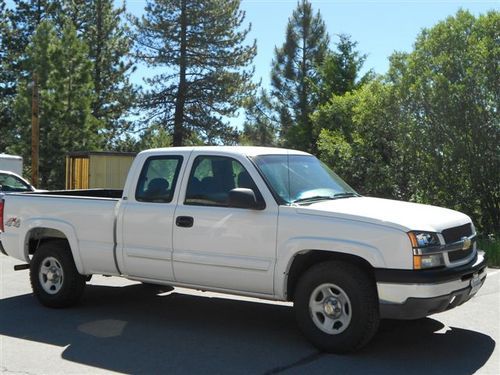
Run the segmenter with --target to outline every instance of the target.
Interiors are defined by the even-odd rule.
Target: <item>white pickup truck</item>
[[[148,150],[140,153],[131,167],[124,190],[92,190],[13,194],[5,197],[0,207],[1,252],[28,263],[17,268],[29,268],[33,292],[42,304],[52,307],[65,307],[75,304],[81,297],[87,280],[94,274],[112,275],[145,282],[259,297],[270,300],[293,301],[298,324],[306,336],[321,350],[339,353],[359,349],[374,336],[381,318],[417,319],[458,306],[471,298],[483,284],[486,276],[485,254],[476,248],[475,229],[469,217],[459,212],[432,206],[361,196],[313,156],[303,152],[274,148],[244,147],[185,147]]]

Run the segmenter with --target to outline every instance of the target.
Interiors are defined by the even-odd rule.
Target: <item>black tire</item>
[[[296,288],[294,306],[297,322],[304,335],[318,348],[323,351],[340,354],[355,351],[366,345],[376,333],[380,321],[378,299],[375,282],[362,268],[350,263],[339,261],[332,261],[314,265],[301,276]],[[313,292],[316,297],[317,307],[325,309],[314,314],[309,305]],[[332,306],[343,306],[341,310],[331,310]],[[323,323],[327,332],[317,327]],[[322,292],[322,290],[333,291],[332,295]],[[333,325],[330,330],[326,327],[333,321]],[[330,284],[337,287],[329,288]],[[336,319],[343,319],[345,323]],[[326,311],[331,312],[329,316]],[[325,303],[330,305],[325,307]],[[336,330],[337,332],[329,333]]]
[[[74,263],[69,244],[63,240],[52,240],[43,243],[36,251],[30,264],[30,278],[32,289],[34,294],[42,305],[53,308],[65,308],[76,304],[80,299],[84,291],[86,283],[86,276],[79,274]],[[47,270],[47,266],[51,266],[56,272],[55,280],[52,272],[50,276],[41,271],[43,266]]]

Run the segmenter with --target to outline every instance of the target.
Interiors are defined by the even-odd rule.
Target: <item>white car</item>
[[[486,280],[485,254],[476,248],[476,231],[469,217],[457,211],[426,205],[360,196],[315,157],[304,152],[274,148],[242,147],[180,147],[144,151],[137,156],[129,172],[124,190],[88,190],[6,195],[0,206],[0,229],[5,253],[27,263],[23,268],[29,268],[34,293],[41,303],[50,307],[65,307],[77,303],[91,274],[113,275],[149,283],[178,286],[258,297],[272,300],[293,301],[298,324],[308,339],[322,350],[339,353],[359,349],[374,336],[381,318],[416,319],[456,307],[473,297]]]

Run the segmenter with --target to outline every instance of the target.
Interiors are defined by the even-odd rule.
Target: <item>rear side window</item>
[[[142,202],[163,203],[167,203],[171,202],[182,162],[182,156],[155,156],[147,159],[144,165],[139,178],[135,196],[136,200]]]

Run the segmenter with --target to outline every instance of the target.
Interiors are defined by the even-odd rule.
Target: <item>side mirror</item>
[[[229,207],[241,208],[250,209],[260,210],[265,208],[265,205],[257,201],[254,191],[252,189],[244,188],[236,188],[229,191],[228,199],[228,203]]]

